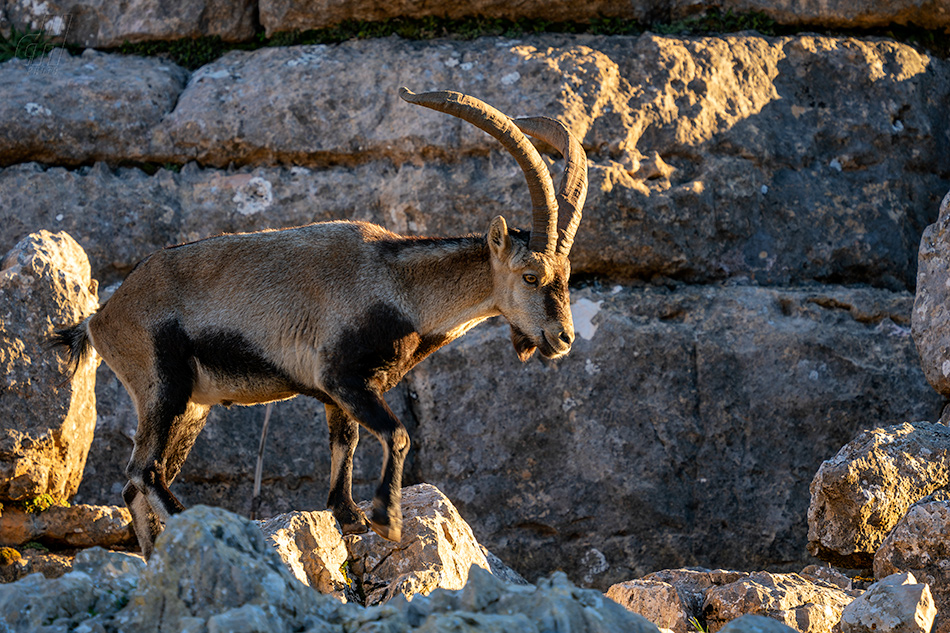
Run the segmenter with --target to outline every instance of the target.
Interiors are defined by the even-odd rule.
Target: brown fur
[[[130,482],[123,491],[144,554],[148,557],[165,520],[184,508],[169,490],[214,404],[255,404],[306,394],[325,403],[332,452],[329,503],[346,534],[371,529],[390,540],[401,540],[400,490],[403,464],[410,445],[409,435],[382,398],[415,364],[490,316],[503,315],[511,325],[514,348],[523,362],[537,350],[552,359],[567,354],[574,339],[568,292],[570,242],[539,252],[530,249],[528,235],[510,230],[501,216],[493,219],[486,236],[442,239],[402,237],[374,224],[355,222],[319,223],[291,229],[219,236],[158,251],[141,262],[99,312],[80,324],[57,332],[55,342],[66,347],[75,362],[91,345],[115,372],[133,398],[139,420],[133,453],[126,470]],[[384,447],[382,470],[369,523],[351,499],[352,458],[361,426],[374,435]],[[572,158],[584,153],[562,125],[548,121],[540,134],[552,126],[573,143]],[[581,182],[586,192],[586,165]]]

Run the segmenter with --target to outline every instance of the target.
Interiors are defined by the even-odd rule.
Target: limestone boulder
[[[577,587],[571,583],[563,572],[556,572],[532,585],[511,585],[478,566],[473,566],[466,586],[458,592],[439,588],[429,596],[417,596],[410,602],[406,613],[409,625],[418,622],[419,630],[431,633],[446,631],[477,633],[484,631],[522,631],[529,633],[548,631],[577,631],[595,633],[613,633],[619,631],[634,633],[658,633],[658,628],[641,616],[630,612],[598,592]],[[395,602],[399,609],[405,604],[400,596]]]
[[[809,581],[824,583],[833,585],[847,591],[853,589],[853,580],[837,569],[831,566],[821,565],[808,565],[798,574]]]
[[[34,573],[39,573],[49,579],[58,578],[71,571],[75,560],[74,550],[64,551],[49,551],[33,547],[27,548],[6,548],[0,548],[0,552],[6,553],[11,550],[18,553],[21,558],[11,561],[0,553],[0,582],[13,582]]]
[[[921,365],[930,384],[944,396],[950,396],[950,341],[946,334],[950,325],[950,247],[950,191],[940,205],[937,220],[925,229],[920,239],[915,302],[912,317],[912,331],[920,357]]]
[[[733,583],[748,577],[750,573],[731,570],[717,569],[713,570],[695,567],[691,568],[667,569],[653,572],[643,577],[643,580],[661,582],[675,586],[689,612],[691,617],[701,618],[706,593],[710,588]]]
[[[345,570],[348,557],[348,552],[338,525],[331,511],[294,512],[287,513],[262,521],[260,527],[268,542],[277,552],[296,578],[305,584],[324,594],[331,594],[342,599],[349,583]]]
[[[35,573],[14,583],[0,585],[0,627],[16,631],[170,631],[293,632],[329,633],[342,630],[360,632],[523,631],[527,633],[568,630],[580,633],[658,633],[658,629],[638,615],[632,614],[598,592],[573,586],[563,573],[556,573],[534,585],[512,585],[475,565],[464,588],[457,590],[438,589],[429,596],[417,595],[410,603],[403,595],[378,608],[339,603],[296,580],[266,541],[257,524],[217,508],[195,507],[170,519],[147,567],[140,558],[95,548],[79,553],[72,571],[53,581]]]
[[[929,586],[937,613],[932,633],[945,633],[950,630],[950,560],[950,492],[943,490],[927,496],[913,505],[888,535],[874,556],[874,576],[881,581],[895,574],[910,573],[920,582]]]
[[[747,614],[760,615],[772,618],[803,633],[820,633],[830,631],[840,618],[843,610],[861,592],[847,592],[835,586],[821,582],[812,582],[796,574],[773,574],[766,572],[756,572],[743,579],[730,584],[712,588],[706,593],[703,613],[709,630],[713,633],[722,629],[730,621]]]
[[[71,497],[78,488],[96,424],[94,384],[96,360],[90,357],[81,362],[72,381],[68,383],[69,366],[57,353],[49,350],[48,341],[54,329],[79,322],[98,308],[96,281],[91,278],[88,259],[79,245],[66,232],[52,233],[44,230],[24,237],[0,262],[0,420],[0,501],[32,499],[44,493],[63,498]]]
[[[145,564],[140,557],[92,547],[78,554],[71,571],[56,579],[47,579],[42,574],[34,573],[16,582],[0,585],[0,626],[9,631],[71,631],[75,630],[102,631],[104,622],[128,602],[138,582],[140,573]]]
[[[458,589],[464,587],[473,566],[490,571],[490,566],[471,529],[445,495],[433,485],[418,484],[402,489],[403,529],[401,543],[388,542],[372,532],[346,537],[346,544],[353,572],[360,579],[367,606],[387,602],[399,594],[409,599],[418,594],[427,595],[437,588]],[[371,510],[369,502],[364,502],[362,508],[368,515]]]
[[[269,544],[256,523],[224,511],[199,505],[171,518],[159,539],[148,565],[140,574],[136,588],[129,596],[128,605],[120,612],[112,612],[112,626],[117,630],[146,632],[196,630],[221,631],[234,630],[253,631],[330,630],[326,620],[338,617],[345,605],[312,589],[295,578]]]
[[[654,580],[639,579],[615,584],[608,589],[606,596],[632,612],[642,616],[662,629],[672,630],[676,633],[687,633],[695,628],[689,621],[697,616],[690,609],[685,599],[672,584]]]
[[[840,629],[841,633],[930,633],[937,612],[928,585],[918,582],[912,573],[906,572],[888,576],[872,585],[866,592],[847,606],[841,616]]]
[[[0,108],[0,166],[27,161],[38,161],[59,165],[76,165],[98,160],[148,160],[156,153],[151,149],[153,130],[172,109],[187,80],[188,72],[169,61],[159,58],[143,58],[101,53],[88,49],[80,55],[73,56],[57,48],[49,57],[26,60],[15,58],[0,64],[0,90],[4,95]]]
[[[870,568],[876,552],[888,535],[914,503],[931,493],[950,484],[950,428],[943,425],[920,422],[864,431],[847,444],[832,458],[822,463],[811,484],[811,502],[808,510],[809,540],[808,548],[813,555],[845,567]]]
[[[119,5],[105,0],[45,0],[41,5],[27,0],[4,0],[0,5],[8,24],[22,31],[40,29],[55,42],[61,42],[94,48],[120,47],[123,43],[156,40],[173,40],[206,36],[217,36],[226,41],[242,41],[254,38],[257,3],[252,0],[227,1],[221,0],[210,0],[198,2],[164,3],[153,0],[137,0]]]
[[[0,513],[0,545],[22,545],[32,541],[37,541],[49,546],[73,548],[84,548],[99,546],[109,548],[135,546],[137,542],[131,527],[131,515],[125,507],[80,505],[66,507],[54,506],[44,511],[35,513],[25,512],[14,507],[4,507]]]

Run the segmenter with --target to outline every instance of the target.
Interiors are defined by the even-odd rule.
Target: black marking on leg
[[[155,411],[151,413],[164,430],[166,435],[162,440],[163,444],[167,439],[167,434],[173,419],[184,413],[194,388],[195,371],[192,359],[194,351],[193,345],[187,334],[177,320],[170,320],[162,324],[153,335],[153,344],[156,351],[157,371],[161,390]]]
[[[447,337],[441,334],[422,336],[415,328],[414,324],[396,307],[381,302],[369,306],[362,323],[357,327],[343,332],[336,346],[328,352],[325,359],[328,372],[324,382],[331,391],[335,376],[344,376],[364,386],[368,385],[383,393],[394,387],[411,368],[448,341]]]
[[[353,457],[359,438],[358,424],[336,405],[328,404],[326,408],[327,421],[332,455],[331,463],[330,488],[328,496],[327,507],[332,509],[334,516],[339,522],[343,535],[368,532],[368,523],[365,517],[352,498],[352,477]]]

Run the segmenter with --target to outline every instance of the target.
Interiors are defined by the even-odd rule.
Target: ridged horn
[[[569,255],[582,215],[582,211],[586,198],[588,185],[587,158],[582,146],[565,125],[558,121],[547,117],[516,118],[514,122],[523,132],[552,146],[564,156],[565,165],[556,195],[558,207],[558,218],[557,222],[558,236],[556,252],[561,255]]]
[[[557,242],[557,222],[558,204],[555,195],[553,182],[547,167],[537,150],[507,115],[478,99],[453,91],[437,91],[415,94],[403,86],[399,92],[401,98],[406,101],[452,115],[473,124],[497,139],[516,160],[524,173],[531,197],[533,221],[529,245],[532,251],[554,254]]]

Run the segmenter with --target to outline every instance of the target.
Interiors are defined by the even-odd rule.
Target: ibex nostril
[[[573,341],[573,336],[566,332],[562,332],[559,337],[560,341],[567,345],[571,345]]]

